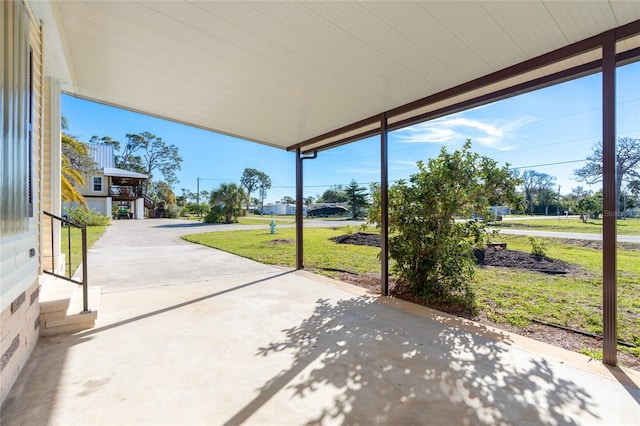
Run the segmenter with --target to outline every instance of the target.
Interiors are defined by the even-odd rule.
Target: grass
[[[274,218],[265,216],[264,218],[257,217],[253,217],[249,216],[250,217],[241,217],[238,219],[238,223],[244,225],[263,225],[268,227],[271,221],[274,220],[277,225],[295,224],[295,219],[288,217],[276,217]]]
[[[581,267],[583,272],[574,276],[551,275],[500,268],[478,268],[473,287],[476,293],[479,311],[494,322],[505,323],[518,327],[525,327],[534,319],[558,324],[602,335],[602,253],[598,250],[565,243],[557,239],[542,239],[548,244],[547,255]],[[226,251],[264,263],[295,267],[295,229],[281,229],[273,236],[266,230],[204,233],[185,236],[186,240]],[[305,268],[345,270],[356,273],[379,273],[378,248],[334,243],[328,238],[346,233],[344,228],[307,228],[305,232]],[[618,277],[618,339],[640,346],[640,251],[618,249],[617,255],[619,272]],[[526,236],[504,235],[500,239],[507,243],[510,249],[530,252],[531,245]],[[273,244],[273,239],[289,240],[288,244]],[[640,350],[633,349],[629,351],[640,356]],[[324,272],[331,275],[331,271]]]
[[[566,326],[602,335],[602,252],[595,249],[564,243],[555,239],[544,239],[548,246],[547,256],[580,266],[583,270],[582,276],[570,277],[559,275],[549,275],[498,268],[478,269],[476,289],[481,310],[492,320],[499,323],[503,322],[516,326],[528,325],[532,318]],[[617,283],[618,307],[618,334],[620,339],[640,346],[640,251],[619,249],[617,253],[618,269]],[[510,249],[526,251],[530,251],[530,245],[524,236],[501,236]]]
[[[295,229],[278,229],[275,234],[270,234],[269,229],[257,230],[201,233],[183,236],[185,240],[233,253],[262,263],[295,267]],[[324,269],[328,268],[356,273],[363,273],[379,271],[378,248],[365,246],[339,245],[328,238],[345,234],[344,228],[309,228],[304,230],[305,240],[305,268]],[[274,244],[273,240],[281,240]]]
[[[496,229],[506,228],[515,229],[522,229],[546,231],[602,234],[602,219],[589,219],[587,223],[583,223],[577,219],[573,218],[563,218],[555,219],[527,219],[505,220],[497,223]],[[636,218],[628,218],[627,220],[617,220],[617,233],[621,235],[640,235],[640,219]]]
[[[70,229],[65,227],[61,229],[61,237],[62,241],[61,246],[61,251],[65,254],[66,274],[68,277],[72,277],[82,261],[82,245],[81,230],[78,228],[71,227],[71,246],[69,247],[67,231]],[[87,228],[87,250],[103,235],[106,230],[106,226],[92,226]],[[71,268],[69,268],[69,260],[71,260]],[[69,248],[71,249],[71,254],[69,256]]]

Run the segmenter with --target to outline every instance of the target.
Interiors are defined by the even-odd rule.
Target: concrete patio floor
[[[96,328],[72,335],[41,339],[1,410],[1,425],[161,425],[245,425],[346,424],[359,425],[568,424],[640,425],[640,373],[629,369],[608,368],[588,357],[401,301],[365,295],[362,289],[307,273],[276,268],[180,240],[178,235],[218,229],[179,221],[151,220],[143,221],[116,221],[90,251],[90,283],[102,287],[101,303]]]

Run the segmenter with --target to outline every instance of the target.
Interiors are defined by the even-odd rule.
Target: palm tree
[[[215,207],[221,208],[224,213],[225,219],[225,223],[233,223],[242,211],[242,204],[245,199],[245,194],[243,189],[235,183],[222,183],[219,188],[212,192],[211,199],[212,208]]]
[[[68,156],[63,153],[61,160],[61,197],[64,202],[72,203],[75,202],[87,208],[88,208],[85,198],[79,193],[78,189],[84,185],[85,181],[81,172],[74,168]],[[62,135],[62,145],[79,156],[88,156],[88,149],[86,145],[67,135]]]

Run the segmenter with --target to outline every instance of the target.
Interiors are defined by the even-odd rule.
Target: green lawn
[[[296,219],[287,216],[283,217],[275,217],[265,216],[261,218],[260,216],[248,216],[246,217],[241,217],[238,219],[238,223],[244,225],[264,225],[268,227],[271,221],[274,220],[277,225],[294,224]]]
[[[589,219],[587,223],[583,223],[577,219],[573,218],[565,218],[561,217],[560,219],[556,218],[550,219],[527,219],[505,220],[497,223],[496,229],[506,228],[515,229],[526,229],[544,231],[588,233],[602,234],[602,219]],[[640,219],[636,218],[628,218],[627,220],[617,220],[617,233],[621,235],[640,235]]]
[[[71,227],[71,254],[69,258],[68,232],[69,228],[65,227],[61,229],[61,250],[65,255],[66,268],[65,271],[67,276],[71,278],[82,261],[82,245],[81,230],[78,228]],[[106,230],[106,226],[92,226],[87,228],[87,250],[103,235]],[[69,261],[71,258],[71,268],[69,268]]]
[[[602,335],[602,251],[565,243],[561,240],[553,239],[544,239],[549,247],[546,255],[581,267],[583,272],[574,277],[515,271],[504,268],[483,268],[478,270],[475,288],[481,310],[493,321],[508,323],[515,326],[526,326],[532,318]],[[640,346],[640,251],[619,249],[617,253],[618,269],[617,283],[618,287],[618,334],[620,339]],[[531,247],[525,236],[504,236],[500,239],[506,241],[509,249],[529,251]],[[640,349],[636,353],[640,357]]]
[[[479,311],[493,321],[524,327],[533,319],[551,322],[599,334],[602,334],[602,281],[601,277],[602,253],[598,250],[564,243],[557,239],[548,239],[548,256],[581,266],[583,272],[573,277],[510,270],[503,268],[478,268],[473,288],[476,292]],[[186,240],[223,250],[267,264],[295,267],[295,229],[281,229],[273,236],[266,230],[203,233],[184,236]],[[378,248],[333,243],[329,237],[345,234],[345,229],[309,228],[304,231],[305,268],[330,269],[324,272],[331,275],[331,270],[345,270],[357,273],[379,273]],[[618,335],[621,340],[640,345],[640,251],[618,249]],[[510,249],[528,251],[532,248],[526,237],[505,235],[500,237]],[[633,352],[640,357],[640,349]]]
[[[256,230],[221,232],[215,232],[187,235],[182,238],[186,240],[233,253],[262,263],[295,267],[295,228],[278,229],[275,234],[270,234],[269,230]],[[305,267],[318,269],[329,268],[357,273],[376,271],[380,269],[378,258],[379,249],[373,247],[338,244],[328,239],[332,237],[344,234],[344,228],[309,228],[304,230],[305,246]]]

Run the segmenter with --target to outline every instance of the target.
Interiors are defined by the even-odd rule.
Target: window
[[[102,192],[103,190],[103,177],[101,176],[94,176],[92,179],[92,191],[95,192]]]
[[[2,199],[0,206],[0,234],[5,235],[18,234],[27,231],[29,212],[29,203],[32,197],[29,172],[30,163],[29,150],[30,91],[31,80],[29,58],[29,17],[22,1],[12,1],[10,2],[0,2],[0,38],[2,45],[0,52],[0,115],[3,119],[0,129],[1,138],[0,147],[0,195]]]

